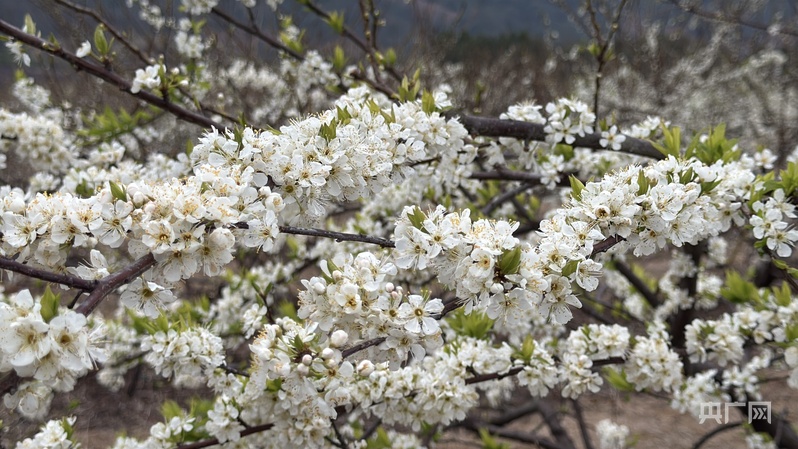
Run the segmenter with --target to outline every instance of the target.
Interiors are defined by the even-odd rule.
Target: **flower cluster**
[[[160,330],[148,337],[143,338],[141,342],[141,350],[146,353],[144,360],[153,367],[156,373],[168,378],[173,378],[175,385],[195,388],[204,384],[216,368],[224,364],[224,349],[220,337],[201,327],[179,331],[172,329],[166,332]]]
[[[677,392],[682,383],[683,376],[682,372],[683,364],[680,358],[670,347],[670,335],[665,331],[664,324],[660,322],[653,322],[648,329],[649,337],[638,336],[624,366],[628,381],[632,383],[637,391],[648,389],[655,391]]]
[[[57,297],[48,292],[42,300],[34,300],[29,290],[22,290],[0,304],[0,372],[13,371],[21,377],[34,379],[26,387],[20,388],[14,395],[5,397],[6,404],[17,407],[27,416],[38,416],[49,401],[47,389],[59,391],[70,391],[77,380],[95,366],[95,362],[104,358],[98,346],[100,334],[88,324],[85,316],[73,311],[58,312],[57,307]]]
[[[365,351],[366,357],[375,362],[387,361],[397,367],[411,354],[418,360],[429,350],[441,346],[441,331],[436,317],[444,309],[440,299],[414,294],[405,294],[404,289],[390,282],[397,271],[395,264],[379,260],[374,254],[366,252],[355,256],[340,254],[332,260],[321,263],[323,275],[301,281],[306,289],[299,293],[299,317],[318,324],[321,331],[340,329],[361,340],[385,337],[385,341],[379,345],[379,351]]]
[[[36,435],[31,438],[27,438],[16,445],[16,449],[77,449],[81,447],[80,443],[75,442],[73,438],[73,429],[76,419],[75,417],[69,417],[58,420],[52,420],[47,422]]]
[[[165,67],[161,64],[154,64],[142,69],[136,69],[135,76],[130,91],[134,94],[140,92],[142,89],[153,90],[158,88],[162,85]]]
[[[796,218],[795,207],[785,196],[783,189],[777,189],[765,202],[757,201],[752,204],[753,214],[748,221],[753,228],[753,234],[755,238],[765,241],[767,248],[774,252],[780,257],[789,257],[792,253],[792,248],[798,240],[798,231],[792,228],[785,218]]]
[[[239,139],[231,133],[221,134],[216,130],[205,135],[194,148],[191,155],[195,164],[207,163],[219,169],[235,166],[250,170],[259,185],[272,184],[284,200],[286,208],[282,215],[286,222],[315,222],[325,215],[327,203],[334,198],[352,201],[371,196],[396,180],[415,172],[408,164],[424,160],[440,158],[437,168],[445,176],[444,183],[455,185],[461,176],[468,175],[460,169],[463,157],[473,158],[474,147],[464,145],[464,139],[467,134],[463,127],[453,119],[447,121],[437,113],[428,114],[422,110],[420,102],[409,102],[383,110],[373,100],[342,97],[337,108],[281,127],[279,131],[258,132],[247,127]],[[447,175],[446,166],[451,166],[452,173]],[[366,94],[353,92],[353,97]],[[472,156],[460,155],[464,151]]]
[[[560,99],[556,102],[547,104],[546,111],[549,115],[544,129],[547,134],[547,142],[554,144],[564,142],[569,145],[573,143],[576,135],[583,136],[587,133],[593,133],[593,124],[595,120],[595,114],[589,111],[587,104],[579,101],[564,99]]]

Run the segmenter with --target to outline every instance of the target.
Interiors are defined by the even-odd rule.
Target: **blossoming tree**
[[[423,86],[418,72],[402,72],[392,52],[380,51],[376,38],[381,19],[373,1],[360,1],[362,30],[310,0],[299,2],[359,51],[354,66],[339,46],[329,56],[304,48],[302,32],[284,15],[275,35],[257,25],[255,7],[278,15],[283,2],[232,2],[185,0],[174,17],[147,0],[128,1],[152,29],[173,33],[172,51],[156,57],[101,14],[66,0],[53,0],[53,6],[97,22],[93,36],[74,45],[40,35],[31,19],[20,28],[0,18],[0,33],[22,67],[47,55],[138,101],[137,107],[88,111],[51,104],[49,92],[22,73],[12,88],[21,108],[0,110],[0,148],[17,164],[29,164],[35,172],[24,184],[0,186],[0,265],[7,278],[44,281],[1,295],[0,310],[0,385],[5,413],[44,420],[54,395],[72,390],[90,371],[109,389],[121,389],[128,371],[146,365],[177,388],[196,389],[198,397],[190,409],[169,402],[147,439],[117,438],[115,448],[286,447],[423,447],[457,427],[480,433],[484,447],[497,447],[496,435],[552,449],[577,447],[551,411],[551,396],[578,400],[602,389],[657,393],[678,410],[698,415],[703,402],[749,402],[762,399],[758,375],[774,368],[791,370],[787,385],[798,386],[796,274],[790,260],[798,234],[793,228],[798,168],[793,161],[774,171],[771,151],[752,152],[727,137],[723,125],[686,139],[668,118],[651,117],[639,123],[616,123],[610,114],[597,118],[601,69],[608,59],[613,30],[590,50],[600,64],[592,105],[574,98],[513,105],[497,119],[459,113],[448,86]],[[210,17],[279,52],[278,65],[206,57],[216,48],[205,23]],[[38,433],[17,443],[17,448],[74,447],[74,417],[49,420]],[[771,420],[748,426],[749,444],[798,447],[798,436],[776,412]],[[730,238],[751,248],[765,275],[736,270],[728,250]],[[521,415],[541,414],[552,436],[510,431],[503,426]],[[624,447],[629,430],[604,420],[597,427],[602,447]],[[657,253],[670,259],[655,278],[641,269],[639,259]],[[157,151],[165,141],[185,135],[191,140],[187,151]],[[620,1],[609,18],[614,31],[626,1]],[[218,286],[199,295],[193,285]]]

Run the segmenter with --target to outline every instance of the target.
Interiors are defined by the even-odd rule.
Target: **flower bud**
[[[331,348],[327,347],[329,348],[325,348],[322,350],[320,355],[322,359],[327,360],[328,360],[332,359],[335,355],[335,351]]]
[[[330,346],[334,348],[338,348],[342,346],[346,343],[348,339],[348,335],[345,331],[341,330],[337,330],[332,333],[330,340]]]
[[[306,376],[309,374],[309,370],[310,371],[308,366],[303,364],[299,364],[298,366],[297,364],[297,372],[302,376]]]
[[[385,285],[385,290],[390,293],[390,292],[394,291],[395,287],[393,283],[389,282],[388,281]]]
[[[309,366],[312,364],[313,358],[310,354],[304,354],[302,357],[301,361],[302,365]]]
[[[363,360],[358,363],[356,370],[358,374],[363,377],[368,377],[373,371],[374,373],[375,368],[374,364],[369,360]]]
[[[324,284],[321,282],[317,282],[313,284],[313,290],[316,294],[320,295],[325,293],[326,289]]]

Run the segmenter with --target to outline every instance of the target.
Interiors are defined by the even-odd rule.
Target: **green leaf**
[[[372,438],[368,440],[367,444],[366,449],[389,449],[393,447],[392,442],[387,433],[383,427],[379,427],[375,434]]]
[[[423,224],[427,217],[421,209],[416,205],[413,210],[412,214],[408,214],[407,216],[412,225],[416,228],[423,231],[425,229]]]
[[[577,201],[581,201],[581,192],[584,190],[585,186],[577,177],[573,175],[569,175],[569,182],[572,190],[570,195]]]
[[[576,272],[578,265],[580,261],[578,260],[569,260],[563,268],[562,271],[562,276],[567,277]]]
[[[760,298],[758,290],[754,284],[745,280],[738,272],[729,269],[726,274],[725,286],[721,288],[720,295],[732,303],[742,304],[755,302],[759,302]]]
[[[430,114],[437,111],[437,106],[436,108],[434,97],[432,93],[426,90],[422,94],[422,109],[425,113]]]
[[[337,120],[333,120],[328,124],[322,124],[319,133],[320,136],[329,142],[336,138],[337,124]]]
[[[522,251],[520,245],[510,250],[505,250],[501,255],[499,259],[499,268],[502,274],[507,275],[516,273],[519,271]]]
[[[531,362],[533,355],[538,343],[535,340],[531,335],[527,335],[521,345],[516,351],[513,356],[523,361],[527,364]]]
[[[109,185],[113,198],[123,201],[123,202],[127,202],[127,196],[125,187],[112,181],[109,181]]]
[[[60,296],[53,293],[48,284],[40,301],[41,305],[41,310],[40,312],[43,320],[48,323],[56,316],[58,315],[58,309],[60,302]]]
[[[178,417],[184,416],[184,412],[178,403],[172,400],[165,400],[161,407],[161,413],[164,418],[167,422],[173,418]]]
[[[334,70],[339,73],[343,71],[346,66],[347,60],[343,49],[338,45],[334,48],[332,62]]]
[[[627,392],[631,392],[635,391],[634,385],[627,380],[624,370],[618,371],[611,367],[605,367],[603,371],[604,376],[608,383],[616,389],[620,391]]]
[[[343,34],[344,30],[344,13],[342,12],[332,11],[329,15],[325,20],[335,32],[339,34]]]
[[[297,322],[302,322],[302,319],[299,318],[296,308],[293,303],[288,301],[284,301],[277,305],[277,312],[278,316],[287,317]]]
[[[648,179],[645,175],[642,169],[638,173],[638,177],[637,181],[638,187],[638,195],[643,195],[648,192],[650,187],[650,183]]]
[[[94,43],[95,47],[100,55],[103,56],[107,55],[109,53],[110,47],[106,37],[104,33],[104,27],[101,23],[95,28],[94,37]]]
[[[666,128],[665,126],[660,126],[663,133],[663,144],[652,142],[653,146],[656,148],[666,156],[670,156],[679,157],[681,154],[681,131],[679,127]]]
[[[461,308],[448,314],[445,319],[451,328],[458,335],[467,336],[478,339],[487,339],[494,324],[494,320],[490,319],[486,314],[478,312],[473,312],[467,315],[464,310]]]
[[[37,33],[35,22],[33,20],[30,14],[26,14],[24,18],[24,31],[29,34],[32,35],[36,35]]]
[[[478,429],[483,449],[509,449],[510,446],[508,444],[499,442],[492,436],[488,430],[484,428]]]
[[[792,301],[792,297],[791,292],[789,285],[785,282],[779,287],[775,286],[771,288],[774,298],[779,306],[786,307],[790,305]]]
[[[388,48],[388,49],[385,53],[383,58],[384,62],[387,66],[394,66],[397,60],[397,55],[394,49],[392,48]]]

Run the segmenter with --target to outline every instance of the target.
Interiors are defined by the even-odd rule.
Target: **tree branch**
[[[81,304],[74,310],[87,316],[98,306],[107,295],[120,286],[128,283],[148,270],[156,263],[154,256],[151,253],[144,256],[125,268],[102,279],[95,288]]]
[[[342,351],[342,358],[345,359],[354,354],[370,347],[378,345],[385,341],[387,337],[379,337],[373,339],[364,341],[357,344]]]
[[[395,242],[383,238],[357,234],[337,232],[312,228],[302,228],[298,227],[281,225],[279,228],[281,232],[288,234],[306,235],[311,236],[329,238],[336,240],[337,242],[344,241],[351,241],[375,244],[382,247],[395,248]]]
[[[176,449],[198,449],[212,446],[220,444],[217,438],[211,438],[213,439],[204,440],[186,444],[180,444],[176,446]],[[271,423],[250,427],[245,429],[240,432],[241,437],[247,436],[256,433],[265,431],[270,429],[275,425]]]
[[[274,48],[279,50],[300,61],[304,61],[304,56],[291,49],[277,39],[266,34],[256,27],[247,25],[239,21],[230,15],[226,13],[217,7],[213,7],[211,12],[230,24],[251,35],[256,37]]]
[[[475,136],[496,137],[510,137],[524,140],[541,141],[546,141],[546,134],[544,130],[544,125],[514,120],[481,117],[466,115],[449,114],[453,117],[457,117],[470,134]],[[627,136],[619,151],[627,153],[657,159],[664,159],[663,154],[647,141]],[[600,144],[601,133],[594,133],[583,136],[576,136],[572,147],[581,147],[599,150],[608,150]]]
[[[98,281],[94,280],[87,280],[74,276],[55,273],[27,265],[4,257],[0,257],[0,269],[4,269],[10,271],[22,274],[26,276],[79,289],[86,291],[91,291],[98,285]]]
[[[130,91],[132,84],[121,76],[99,65],[92,63],[64,50],[58,45],[29,34],[0,19],[0,32],[30,46],[41,50],[69,63],[77,70],[82,70],[117,87],[122,91],[132,96],[169,112],[179,119],[191,123],[207,128],[225,129],[221,124],[201,114],[189,110],[177,104],[145,91],[134,93]]]

